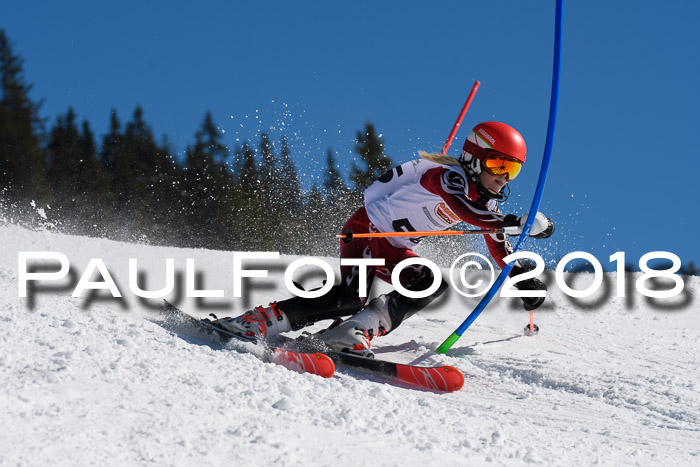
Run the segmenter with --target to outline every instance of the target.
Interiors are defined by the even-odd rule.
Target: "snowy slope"
[[[649,300],[630,289],[626,298],[617,298],[608,286],[606,295],[573,301],[551,282],[547,308],[535,314],[541,334],[526,338],[520,331],[528,319],[513,299],[496,299],[446,356],[432,351],[466,316],[476,303],[453,292],[402,325],[396,332],[374,341],[378,356],[414,363],[442,362],[456,366],[468,376],[461,392],[446,394],[417,391],[342,370],[331,380],[292,372],[232,348],[216,349],[174,334],[155,323],[157,305],[135,298],[128,289],[128,258],[137,258],[149,289],[163,287],[165,259],[174,257],[180,290],[184,284],[185,258],[194,258],[203,288],[224,290],[225,299],[206,299],[207,308],[193,299],[171,298],[182,308],[197,313],[237,314],[245,308],[291,295],[280,283],[284,268],[294,257],[264,262],[272,277],[244,282],[248,296],[233,300],[231,253],[143,246],[0,226],[0,465],[170,464],[185,465],[417,465],[589,465],[700,465],[700,316],[698,306],[699,278],[686,276],[685,294],[672,300]],[[53,290],[39,290],[31,300],[19,298],[17,254],[21,251],[58,251],[67,255],[77,276]],[[102,291],[88,301],[69,296],[91,257],[103,259],[125,298],[117,300]],[[582,289],[589,277],[568,278]],[[615,285],[615,274],[606,274],[606,286]]]

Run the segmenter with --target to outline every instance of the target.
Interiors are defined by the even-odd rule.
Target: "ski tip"
[[[430,367],[420,367],[404,365],[397,365],[397,375],[398,379],[406,383],[427,389],[435,390],[445,392],[452,392],[460,390],[464,384],[464,376],[461,371],[452,366]]]
[[[458,391],[463,387],[465,380],[464,376],[462,372],[456,368],[451,366],[444,366],[440,369],[444,370],[447,376],[446,378],[448,382],[448,387],[453,389],[446,389],[449,391]]]
[[[321,353],[305,353],[295,352],[276,348],[273,354],[272,362],[281,365],[290,370],[302,373],[308,373],[320,376],[325,378],[329,378],[333,376],[335,371],[335,364],[329,356]]]
[[[335,369],[335,365],[332,359],[327,355],[321,353],[317,353],[312,355],[317,359],[316,366],[318,370],[315,374],[316,374],[325,378],[330,378],[334,375]]]

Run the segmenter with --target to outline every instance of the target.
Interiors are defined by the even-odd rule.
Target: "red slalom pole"
[[[446,155],[453,140],[465,116],[467,111],[470,106],[475,94],[478,89],[480,85],[480,81],[476,81],[473,86],[457,119],[446,141],[441,152],[441,155]]]

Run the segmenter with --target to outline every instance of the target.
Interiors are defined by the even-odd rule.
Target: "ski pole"
[[[474,97],[476,92],[480,85],[480,81],[475,81],[475,82],[459,115],[445,143],[441,152],[441,155],[446,155],[453,140],[459,128]]]
[[[355,238],[375,238],[398,237],[414,237],[437,236],[471,235],[484,234],[491,234],[508,233],[509,227],[497,229],[484,229],[460,231],[449,230],[441,231],[421,231],[381,232],[359,233],[353,233],[351,229],[347,229],[341,234],[336,235],[336,238],[339,238],[348,243]],[[519,227],[510,227],[510,229],[519,229]]]

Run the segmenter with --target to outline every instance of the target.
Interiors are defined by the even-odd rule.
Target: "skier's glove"
[[[547,290],[546,284],[536,278],[530,278],[530,279],[518,282],[513,285],[519,290]],[[534,310],[544,303],[545,297],[521,297],[524,303],[524,309],[528,311]],[[510,276],[514,277],[531,269],[518,266],[514,266]]]
[[[535,220],[529,234],[530,237],[537,238],[548,238],[554,233],[554,225],[552,221],[539,211],[536,215]],[[504,224],[504,229],[506,234],[514,236],[521,234],[527,219],[528,214],[518,217],[512,214],[505,215]]]

